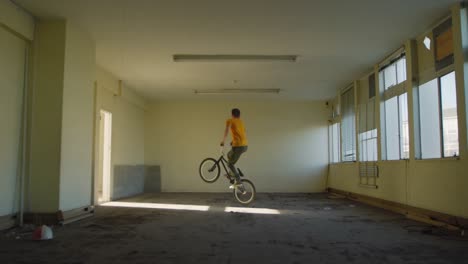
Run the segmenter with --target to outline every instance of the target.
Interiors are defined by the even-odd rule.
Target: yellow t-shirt
[[[239,118],[231,118],[226,121],[226,125],[230,127],[231,134],[232,138],[232,146],[236,147],[243,146],[247,146],[247,143],[248,144],[243,121]]]

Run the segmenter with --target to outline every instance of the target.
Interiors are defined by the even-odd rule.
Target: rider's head
[[[231,114],[232,112],[232,117],[237,118],[241,117],[240,116],[240,110],[238,108],[234,108],[233,110],[232,108]]]

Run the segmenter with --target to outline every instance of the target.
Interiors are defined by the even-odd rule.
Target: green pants
[[[228,159],[228,165],[231,171],[235,177],[238,182],[240,182],[240,176],[234,165],[236,164],[242,154],[247,151],[248,147],[246,146],[241,146],[239,147],[232,147],[232,148],[227,155]]]

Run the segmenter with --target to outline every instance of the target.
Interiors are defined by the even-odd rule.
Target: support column
[[[455,61],[454,63],[456,76],[457,96],[457,109],[459,133],[460,159],[464,160],[468,160],[468,133],[467,129],[468,117],[467,111],[468,101],[467,92],[468,94],[468,27],[467,8],[465,3],[463,8],[463,4],[458,4],[452,8],[454,55]]]

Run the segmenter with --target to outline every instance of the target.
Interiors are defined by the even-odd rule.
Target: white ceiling
[[[15,0],[38,17],[64,17],[76,25],[92,34],[97,44],[97,63],[123,80],[129,86],[148,98],[159,99],[224,98],[228,96],[194,95],[193,89],[244,88],[281,88],[283,93],[276,95],[240,96],[244,99],[267,99],[319,100],[333,97],[337,90],[369,71],[376,62],[403,43],[406,39],[417,36],[438,19],[448,14],[450,7],[459,0],[292,0],[185,0]],[[300,56],[298,62],[215,63],[211,62],[195,63],[172,63],[172,54],[296,54]]]

